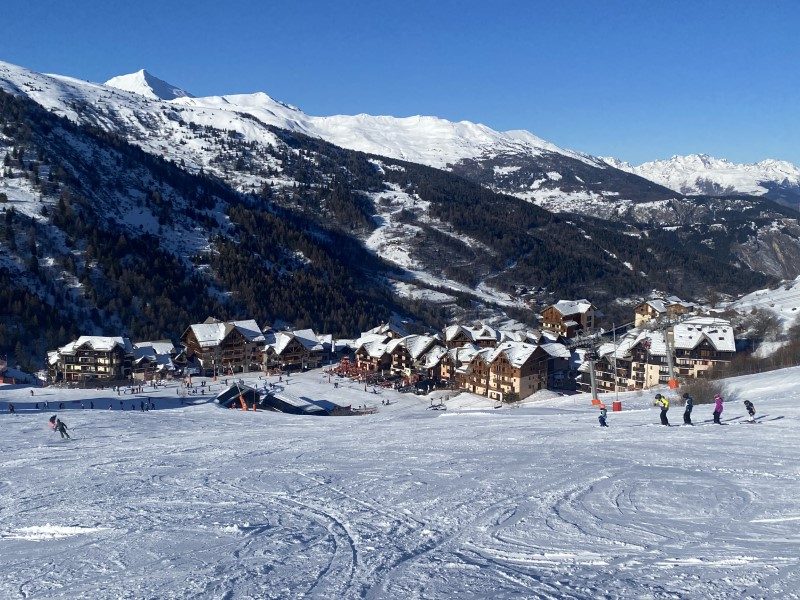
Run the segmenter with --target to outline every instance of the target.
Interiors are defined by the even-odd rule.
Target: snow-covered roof
[[[373,342],[386,343],[392,338],[384,334],[380,333],[364,333],[358,338],[353,342],[353,347],[356,349],[365,344]]]
[[[706,317],[701,316],[688,319],[674,326],[674,348],[679,349],[693,349],[706,338],[716,350],[722,352],[735,352],[735,339],[732,325],[729,321],[713,317]]]
[[[548,355],[552,357],[557,358],[569,359],[571,355],[570,351],[567,347],[562,344],[558,343],[545,343],[539,345]]]
[[[471,327],[464,325],[456,324],[446,327],[444,331],[446,341],[451,341],[457,337],[460,333],[464,333],[471,342],[484,341],[498,341],[501,337],[499,332],[495,329],[483,323],[478,323]]]
[[[314,331],[310,329],[299,330],[275,333],[267,338],[267,345],[273,348],[276,354],[281,354],[292,340],[295,339],[306,349],[310,351],[322,351],[323,347]]]
[[[133,346],[128,337],[116,336],[80,336],[77,340],[69,343],[59,349],[59,353],[70,353],[75,352],[78,348],[85,347],[99,351],[109,351],[113,349],[117,346],[121,347],[126,353],[133,353]]]
[[[194,334],[198,342],[201,347],[212,347],[220,344],[230,332],[234,329],[238,331],[250,342],[265,342],[265,337],[254,319],[225,322],[209,319],[204,323],[190,325],[190,329]]]
[[[362,336],[366,334],[378,334],[403,337],[409,334],[403,327],[391,322],[387,322],[365,332],[363,332]]]
[[[530,357],[536,351],[537,345],[510,341],[501,343],[495,348],[491,349],[491,353],[484,359],[488,362],[493,362],[502,355],[515,367],[521,367]]]
[[[591,310],[593,307],[592,303],[586,299],[581,299],[577,300],[560,300],[551,306],[562,315],[583,314]]]
[[[363,349],[367,354],[369,356],[373,358],[379,358],[387,353],[387,344],[377,340],[364,342],[358,346],[357,351]]]
[[[438,339],[432,336],[422,335],[411,335],[391,340],[386,345],[386,351],[391,353],[399,346],[404,347],[409,353],[413,360],[417,360],[421,356],[434,344],[438,342]]]
[[[164,354],[168,355],[176,353],[177,349],[171,340],[158,340],[154,341],[149,341],[135,342],[133,345],[134,349],[149,347],[157,354]]]
[[[657,313],[662,314],[666,312],[667,308],[666,302],[661,299],[651,299],[645,302],[646,306],[647,305],[657,312]]]
[[[420,360],[422,367],[427,369],[430,368],[435,367],[448,352],[443,346],[435,346],[424,354]]]

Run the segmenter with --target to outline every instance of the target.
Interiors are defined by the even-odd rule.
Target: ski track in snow
[[[348,399],[354,404],[378,405],[379,413],[368,417],[326,418],[223,410],[210,403],[179,407],[174,386],[151,393],[161,410],[120,412],[114,392],[44,388],[31,400],[28,387],[0,386],[3,436],[0,445],[0,598],[576,598],[800,598],[800,517],[799,448],[796,442],[800,367],[732,381],[741,393],[748,390],[764,420],[761,427],[660,427],[648,394],[621,394],[626,411],[609,415],[610,429],[600,430],[586,395],[529,402],[512,410],[492,410],[493,402],[465,394],[447,401],[448,412],[427,411],[428,399],[382,390],[378,396],[344,380],[336,391],[317,370],[283,382],[295,395]],[[77,439],[64,442],[45,427],[49,411],[33,411],[31,401],[66,401],[71,408],[59,411]],[[745,412],[740,403],[729,403],[722,417],[731,421]],[[98,410],[81,410],[73,400],[93,398]],[[696,405],[695,421],[702,422],[712,407]],[[8,400],[17,403],[18,416],[4,413]],[[127,407],[140,396],[121,396]],[[679,406],[670,415],[679,421]]]

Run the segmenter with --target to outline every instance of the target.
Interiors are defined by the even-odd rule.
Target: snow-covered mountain
[[[187,97],[191,98],[193,96],[182,89],[156,77],[145,70],[146,69],[142,69],[134,73],[114,77],[105,82],[105,85],[119,89],[136,93],[151,99],[164,100],[173,100],[178,98]]]
[[[702,154],[694,154],[685,156],[674,156],[666,160],[649,161],[637,166],[612,158],[602,158],[611,166],[643,177],[682,194],[719,196],[741,194],[767,197],[791,206],[796,207],[800,197],[800,167],[786,161],[770,159],[750,164],[740,164]]]
[[[147,151],[185,162],[189,167],[213,169],[214,153],[197,140],[196,126],[235,131],[251,143],[273,145],[275,140],[269,126],[307,134],[346,148],[450,170],[492,189],[512,194],[553,210],[576,210],[600,202],[660,200],[672,197],[672,192],[636,175],[613,168],[604,161],[582,153],[563,149],[525,130],[497,131],[484,125],[466,121],[454,122],[431,116],[403,117],[360,115],[310,116],[294,106],[275,100],[264,92],[199,98],[144,71],[113,78],[103,85],[57,75],[44,75],[0,61],[0,88],[26,95],[44,107],[75,122],[89,123],[124,135]]]

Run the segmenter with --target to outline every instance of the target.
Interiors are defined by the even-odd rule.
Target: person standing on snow
[[[713,413],[714,423],[717,424],[721,424],[720,418],[723,411],[723,399],[720,394],[716,394],[714,399],[715,403],[715,409]]]
[[[64,422],[59,419],[56,419],[56,429],[60,434],[62,439],[71,439],[70,435],[67,432],[67,427]]]
[[[669,400],[664,396],[660,394],[656,394],[655,399],[655,404],[661,408],[660,416],[661,424],[667,426],[671,425],[670,424],[667,417],[667,412],[669,409]]]
[[[601,403],[599,406],[600,410],[600,413],[598,417],[599,422],[601,427],[608,427],[607,420],[606,422],[607,416],[607,410],[606,405]]]
[[[685,410],[683,416],[684,424],[689,425],[693,425],[691,418],[691,414],[693,407],[693,399],[688,393],[684,393],[683,398],[685,402]]]
[[[755,410],[753,403],[749,400],[744,400],[744,404],[749,416],[748,418],[748,422],[754,422]]]

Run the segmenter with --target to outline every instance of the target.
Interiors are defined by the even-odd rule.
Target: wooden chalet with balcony
[[[133,347],[128,337],[90,336],[82,336],[75,341],[71,342],[48,355],[49,376],[53,382],[62,381],[74,383],[103,382],[118,382],[130,380],[132,375]]]
[[[541,315],[543,328],[566,338],[571,338],[587,330],[591,330],[595,328],[596,309],[592,303],[585,299],[574,301],[560,300],[556,303],[545,308]]]
[[[186,349],[186,359],[196,361],[202,373],[206,375],[211,375],[260,370],[263,361],[264,335],[254,320],[244,320],[225,322],[210,317],[204,323],[190,325],[180,339]]]

